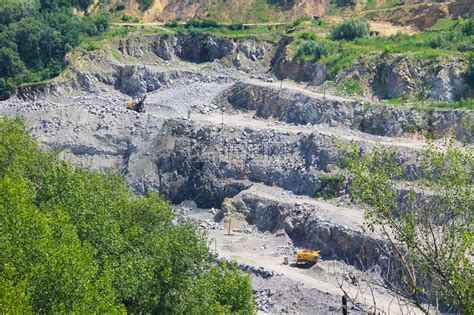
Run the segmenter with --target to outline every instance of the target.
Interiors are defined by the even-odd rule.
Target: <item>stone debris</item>
[[[257,309],[264,312],[268,312],[269,310],[273,305],[272,301],[272,297],[274,294],[271,289],[267,288],[263,288],[265,289],[260,289],[254,290],[255,297],[256,301]]]
[[[223,261],[227,264],[235,264],[236,267],[247,273],[260,277],[264,279],[268,279],[273,277],[276,276],[280,276],[283,274],[275,272],[272,270],[267,269],[263,267],[256,267],[241,263],[240,263],[233,261],[228,260],[224,258],[220,258],[222,259],[218,259],[218,261]]]
[[[199,228],[203,230],[223,230],[224,228],[225,227],[221,224],[214,221],[210,219],[206,219],[204,220],[199,220],[198,225]]]

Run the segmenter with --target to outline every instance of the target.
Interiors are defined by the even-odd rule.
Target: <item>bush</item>
[[[311,40],[315,41],[317,37],[315,34],[316,33],[309,32],[305,32],[301,34],[301,38],[305,40]]]
[[[291,27],[296,27],[305,22],[309,21],[313,21],[313,19],[309,17],[303,17],[296,19],[291,25]]]
[[[474,35],[474,18],[470,18],[465,21],[464,22],[462,29],[462,33],[469,36],[472,35]]]
[[[214,27],[218,27],[219,25],[220,24],[216,21],[211,19],[197,20],[199,19],[191,19],[186,23],[186,27],[190,28],[201,28]]]
[[[343,188],[344,190],[344,176],[338,174],[334,175],[329,175],[329,174],[321,178],[321,183],[315,193],[315,198],[323,197],[326,200],[332,199],[336,197]]]
[[[118,2],[120,3],[117,3],[115,7],[115,11],[122,11],[126,9],[127,7],[127,3],[122,2]]]
[[[154,3],[154,0],[141,0],[140,3],[140,9],[141,11],[145,11],[149,9]]]
[[[171,21],[169,21],[165,23],[165,27],[174,28],[178,27],[179,25],[179,23],[175,20]]]
[[[168,314],[183,310],[177,313],[233,313],[250,314],[255,312],[255,304],[249,276],[234,267],[215,263],[215,257],[209,253],[205,237],[190,220],[177,220],[169,204],[158,193],[139,197],[129,192],[126,182],[118,175],[76,168],[68,163],[59,161],[54,154],[42,152],[35,141],[28,136],[25,125],[21,120],[0,118],[0,227],[0,307],[4,313],[126,313]]]
[[[298,59],[307,59],[308,57],[313,61],[317,61],[323,57],[324,56],[328,55],[329,51],[328,46],[323,42],[317,42],[313,40],[309,40],[307,41],[303,41],[298,47],[297,53],[296,53],[295,57]]]
[[[358,38],[367,37],[369,34],[369,25],[368,21],[362,19],[357,18],[351,19],[345,21],[333,29],[331,35],[332,39],[337,40],[352,40]]]
[[[242,30],[246,29],[245,28],[243,24],[244,23],[233,23],[228,26],[228,29],[235,31]]]

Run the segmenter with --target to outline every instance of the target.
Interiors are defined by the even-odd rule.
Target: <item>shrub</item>
[[[309,32],[305,32],[301,34],[301,38],[303,38],[305,40],[314,40],[312,41],[316,40],[317,36],[313,33]]]
[[[142,11],[146,11],[147,10],[154,4],[154,0],[141,0],[140,6],[140,10]]]
[[[315,193],[315,198],[323,197],[326,200],[332,199],[336,197],[343,188],[344,190],[344,176],[339,174],[333,175],[329,174],[321,178],[321,183]]]
[[[298,26],[304,22],[309,21],[313,21],[313,19],[309,17],[301,17],[303,18],[299,18],[294,21],[291,25],[293,27],[294,27]]]
[[[186,27],[198,28],[217,27],[219,26],[219,23],[217,21],[210,19],[199,20],[197,19],[191,19],[186,23]]]
[[[126,3],[121,2],[117,3],[115,7],[115,11],[122,11],[126,9],[127,7],[127,3]]]
[[[331,35],[332,39],[337,40],[352,40],[358,38],[367,37],[369,34],[369,24],[367,20],[357,18],[353,18],[355,19],[350,19],[345,21],[333,29]]]
[[[470,18],[465,21],[463,26],[462,29],[462,33],[464,33],[466,35],[471,36],[469,35],[474,35],[474,18]]]
[[[324,56],[328,55],[329,50],[327,45],[323,42],[317,42],[313,40],[307,40],[309,41],[304,41],[299,45],[298,50],[295,56],[298,59],[305,59],[310,56],[312,61],[317,61],[323,57]]]
[[[165,27],[174,28],[178,27],[179,25],[179,23],[175,20],[171,21],[170,21],[166,23],[165,22]]]
[[[240,30],[244,30],[245,28],[243,24],[244,23],[233,23],[228,26],[228,29],[235,31]]]

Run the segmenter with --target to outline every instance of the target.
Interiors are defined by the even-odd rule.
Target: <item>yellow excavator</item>
[[[146,94],[142,96],[140,96],[136,99],[132,99],[127,101],[126,103],[126,107],[127,109],[136,111],[141,113],[145,111],[144,108],[144,102],[147,96]]]
[[[300,264],[304,264],[313,265],[317,263],[320,257],[320,252],[319,250],[299,249],[297,251],[297,263]]]

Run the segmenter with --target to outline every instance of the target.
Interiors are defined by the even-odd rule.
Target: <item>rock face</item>
[[[440,57],[433,60],[427,59],[411,59],[407,57],[395,55],[391,56],[384,55],[383,53],[373,53],[366,56],[359,57],[350,67],[342,72],[338,77],[337,81],[340,83],[347,79],[354,80],[358,82],[375,96],[381,98],[396,98],[411,94],[412,98],[416,94],[425,98],[436,101],[447,101],[458,100],[462,97],[470,97],[474,96],[474,90],[468,86],[463,74],[466,65],[466,61],[455,56],[449,57]]]
[[[115,50],[113,56],[106,50],[87,52],[81,52],[75,60],[70,60],[71,70],[65,75],[47,83],[18,88],[17,95],[21,98],[35,99],[40,94],[58,95],[65,91],[72,92],[79,90],[96,93],[100,91],[100,84],[112,85],[118,90],[131,96],[146,92],[154,91],[181,76],[175,71],[167,71],[162,67],[148,67],[135,65],[137,60],[147,64],[167,65],[167,63],[183,61],[195,63],[209,62],[219,66],[225,75],[243,73],[267,77],[275,75],[279,79],[289,79],[314,85],[321,85],[328,79],[327,66],[316,62],[298,61],[289,55],[288,48],[294,39],[284,38],[277,45],[250,37],[240,40],[209,35],[180,35],[153,35],[112,41],[110,49]],[[388,56],[377,52],[357,58],[347,69],[337,75],[335,80],[338,85],[343,85],[346,80],[357,82],[366,93],[366,98],[423,98],[436,101],[447,101],[458,100],[462,97],[474,97],[474,90],[467,84],[463,73],[466,66],[466,61],[455,56],[443,57],[434,60],[424,59],[412,59],[398,55]],[[204,70],[194,74],[199,80],[205,77]]]
[[[451,111],[441,110],[425,111],[393,106],[389,107],[367,105],[354,101],[341,98],[331,97],[326,98],[294,91],[277,89],[263,86],[239,83],[221,96],[226,101],[234,108],[247,111],[255,111],[256,117],[273,118],[289,123],[302,125],[311,124],[324,124],[344,126],[372,134],[384,136],[398,136],[418,132],[426,132],[437,138],[449,134],[453,134],[460,140],[472,141],[473,132],[472,125],[474,118],[474,112],[458,110]]]
[[[176,35],[170,36],[166,35],[164,36],[150,36],[146,38],[128,39],[118,41],[114,44],[118,50],[123,56],[140,57],[151,60],[161,59],[167,61],[180,60],[199,63],[200,62],[210,62],[218,60],[228,67],[234,67],[245,72],[257,72],[263,69],[266,71],[269,67],[270,61],[274,54],[275,46],[270,43],[258,41],[250,37],[243,41],[209,35],[198,35],[194,36],[186,35]]]
[[[381,241],[367,234],[360,233],[360,225],[363,221],[363,210],[340,208],[308,198],[298,199],[291,195],[278,196],[285,192],[276,188],[255,184],[252,188],[243,191],[234,197],[226,200],[222,206],[223,211],[238,212],[245,215],[249,223],[256,225],[262,232],[267,231],[273,232],[282,229],[290,236],[294,243],[298,247],[319,249],[323,258],[328,258],[342,260],[355,265],[363,264],[368,265],[378,264],[385,259],[380,251]]]
[[[318,159],[305,160],[310,157],[302,156],[302,144],[307,138],[300,135],[278,133],[272,130],[260,130],[256,132],[247,128],[227,128],[219,130],[209,126],[202,126],[183,120],[169,122],[162,138],[158,139],[156,147],[160,149],[158,154],[159,158],[156,163],[159,173],[158,190],[169,196],[174,201],[179,202],[186,199],[193,199],[200,207],[219,207],[225,197],[229,197],[248,187],[251,181],[263,182],[269,185],[278,185],[299,194],[307,194],[312,195],[319,182],[318,171],[325,169],[331,159],[336,161],[336,153],[330,137],[320,137],[311,140],[321,153]]]
[[[290,79],[299,82],[307,82],[313,85],[321,85],[327,78],[327,67],[318,63],[301,61],[295,59],[289,56],[288,47],[293,41],[292,37],[288,38],[285,38],[280,41],[275,55],[272,61],[272,71],[278,79]]]

